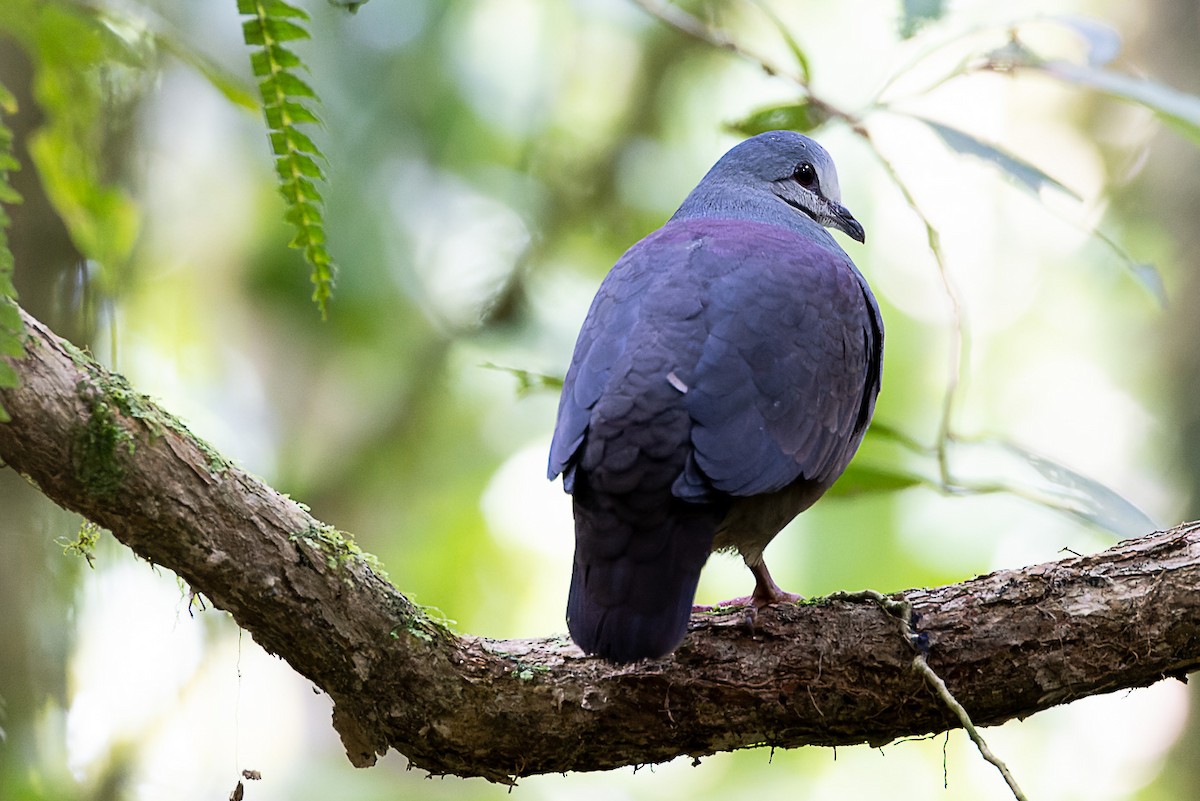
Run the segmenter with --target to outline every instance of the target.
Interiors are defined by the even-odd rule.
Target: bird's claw
[[[756,592],[751,595],[734,598],[712,605],[693,605],[692,609],[693,613],[713,613],[746,607],[756,612],[768,606],[783,603],[797,603],[804,600],[804,596],[798,594],[786,592],[775,586],[773,592],[765,593]]]

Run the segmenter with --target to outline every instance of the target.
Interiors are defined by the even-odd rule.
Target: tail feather
[[[685,636],[700,572],[711,550],[714,533],[724,512],[713,505],[687,503],[672,498],[663,500],[658,513],[647,517],[621,514],[630,508],[617,497],[585,497],[575,494],[576,548],[566,619],[573,640],[586,652],[619,664],[664,656],[673,651]]]

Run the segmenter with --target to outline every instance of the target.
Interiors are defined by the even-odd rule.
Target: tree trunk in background
[[[61,556],[53,542],[56,537],[72,537],[77,518],[64,513],[11,470],[0,470],[0,637],[6,645],[0,649],[0,731],[5,732],[0,749],[0,796],[5,796],[6,780],[21,779],[31,766],[45,766],[45,755],[37,755],[36,722],[43,715],[48,697],[65,701],[67,658],[72,637],[69,609],[81,560]],[[78,286],[77,273],[81,260],[62,224],[45,197],[25,149],[29,134],[42,123],[32,96],[30,66],[21,50],[8,40],[0,39],[0,82],[16,96],[20,111],[5,122],[15,132],[14,144],[22,169],[9,175],[11,183],[25,201],[7,209],[14,221],[8,233],[17,268],[15,282],[23,304],[54,321],[72,340],[82,345],[91,340],[76,310],[63,301],[63,289]]]
[[[1125,198],[1126,209],[1137,203],[1137,213],[1157,220],[1170,234],[1181,279],[1169,302],[1161,339],[1175,420],[1168,428],[1178,433],[1172,439],[1178,449],[1174,456],[1190,500],[1183,516],[1190,519],[1200,513],[1200,406],[1196,402],[1200,388],[1200,330],[1194,311],[1200,307],[1200,230],[1196,223],[1200,200],[1200,150],[1177,133],[1165,128],[1153,141],[1154,154],[1139,182],[1141,189]],[[1155,0],[1135,8],[1144,28],[1131,43],[1133,61],[1164,82],[1190,93],[1200,92],[1200,52],[1195,45],[1200,33],[1200,7],[1192,0]],[[1186,731],[1174,748],[1161,781],[1175,798],[1200,798],[1200,701],[1193,683],[1191,711]]]

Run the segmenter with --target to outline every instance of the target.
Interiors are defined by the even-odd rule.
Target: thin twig
[[[955,715],[983,758],[997,768],[1017,801],[1029,801],[1023,792],[1004,762],[993,753],[971,720],[967,711],[955,698],[941,678],[928,664],[923,654],[918,654],[913,661],[913,670],[923,676],[925,680],[933,689],[939,698]]]
[[[806,84],[800,76],[778,67],[764,58],[746,49],[719,30],[715,30],[693,15],[673,4],[656,0],[633,0],[650,15],[681,33],[699,41],[735,54],[757,65],[768,75],[789,78],[806,89]]]
[[[936,455],[941,481],[948,488],[954,486],[955,482],[950,472],[948,446],[954,439],[952,425],[957,398],[967,370],[970,350],[970,332],[961,295],[950,273],[941,245],[939,233],[925,214],[891,162],[873,144],[865,131],[855,129],[867,141],[887,174],[902,194],[907,204],[925,227],[929,249],[934,258],[943,287],[949,303],[951,315],[951,345],[948,356],[948,374],[946,390],[943,399],[936,446]]]
[[[721,31],[713,28],[697,17],[671,3],[660,0],[634,0],[643,10],[656,19],[683,34],[698,41],[734,54],[758,67],[769,76],[786,79],[795,84],[809,103],[827,118],[837,118],[856,130],[860,123],[857,116],[843,110],[814,95],[811,91],[808,80],[801,74],[781,67],[766,58],[746,48]]]
[[[998,769],[1017,801],[1029,801],[1004,762],[992,751],[973,723],[967,711],[957,700],[937,673],[929,666],[912,625],[912,605],[906,598],[895,598],[872,590],[868,589],[856,592],[838,592],[829,596],[830,600],[851,601],[867,600],[877,604],[888,614],[897,620],[907,643],[918,651],[912,662],[912,669],[924,678],[944,705],[954,714],[984,759]]]

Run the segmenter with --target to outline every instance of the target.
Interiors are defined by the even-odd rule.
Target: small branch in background
[[[930,667],[926,658],[929,648],[927,639],[914,630],[913,605],[903,596],[898,599],[869,589],[856,592],[838,592],[829,596],[829,600],[840,601],[868,601],[877,605],[887,614],[896,620],[905,642],[917,652],[912,661],[912,669],[926,681],[940,700],[955,716],[979,751],[983,758],[998,769],[1017,801],[1028,801],[1004,762],[992,752],[965,709],[950,691],[942,678]]]
[[[968,735],[979,751],[983,759],[997,768],[1017,801],[1027,801],[1027,797],[1023,792],[1005,763],[992,752],[965,709],[952,694],[942,679],[929,666],[923,654],[918,654],[913,661],[913,670],[922,675],[945,705],[953,712]]]
[[[782,68],[765,57],[746,48],[723,32],[713,28],[700,19],[671,3],[658,0],[633,0],[654,18],[685,35],[698,41],[729,52],[757,66],[767,75],[788,80],[801,90],[808,105],[814,108],[821,120],[837,119],[854,128],[859,124],[858,118],[818,97],[811,92],[808,75],[807,60],[800,48],[770,11],[764,8],[764,12],[786,38],[790,49],[797,60],[799,71]]]
[[[649,14],[658,20],[693,39],[730,52],[757,65],[768,75],[789,78],[799,85],[807,88],[807,84],[799,75],[791,74],[773,64],[764,58],[746,49],[722,32],[709,27],[706,23],[672,3],[655,0],[633,0]]]
[[[866,131],[859,131],[879,160],[885,172],[900,191],[906,203],[925,228],[928,247],[934,258],[951,313],[951,340],[948,356],[948,373],[946,389],[942,399],[940,420],[935,448],[941,482],[947,487],[952,487],[954,482],[949,463],[949,446],[954,437],[952,423],[959,390],[969,363],[970,345],[970,332],[961,296],[947,265],[939,234],[894,166],[873,143]]]

